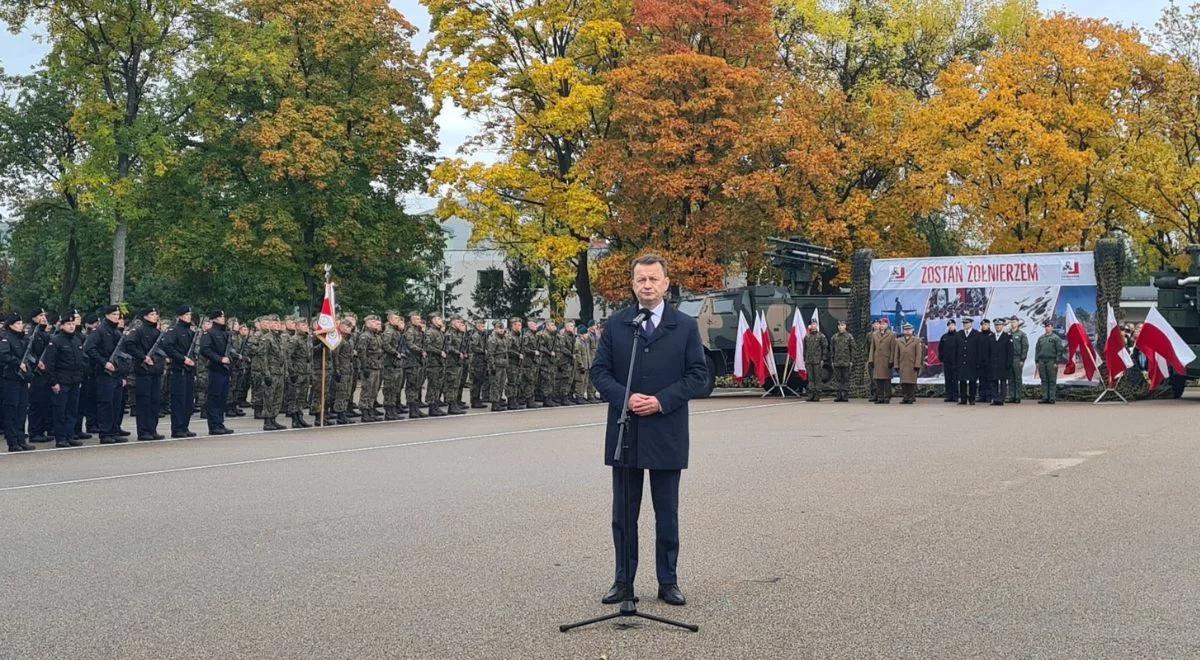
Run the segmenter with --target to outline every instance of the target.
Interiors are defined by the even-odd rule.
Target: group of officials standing
[[[95,434],[103,444],[127,442],[134,434],[122,427],[127,409],[136,417],[136,439],[160,441],[159,418],[169,416],[172,438],[195,437],[190,424],[196,412],[207,421],[209,435],[229,434],[224,418],[242,416],[249,406],[267,431],[285,429],[278,416],[290,417],[292,429],[313,426],[304,413],[320,418],[322,345],[306,318],[266,315],[244,325],[215,308],[197,325],[191,306],[178,306],[173,323],[160,318],[157,308],[144,309],[131,319],[113,305],[85,317],[70,309],[59,318],[39,308],[25,318],[13,313],[0,317],[0,423],[10,452],[34,450],[33,443],[54,442],[57,447],[79,446]],[[337,320],[343,341],[329,356],[325,389],[327,423],[350,424],[354,417],[372,421],[465,414],[464,387],[469,391],[470,407],[499,410],[595,403],[602,401],[587,377],[602,330],[599,323],[590,327],[518,318],[494,322],[490,331],[481,319],[469,330],[464,318],[430,315],[428,327],[420,313],[403,315],[367,316],[361,329],[353,313]]]

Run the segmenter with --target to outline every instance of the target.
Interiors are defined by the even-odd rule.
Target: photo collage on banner
[[[982,319],[1019,319],[1029,340],[1030,350],[1024,365],[1023,380],[1026,384],[1038,384],[1032,348],[1043,332],[1043,322],[1049,317],[1054,323],[1056,332],[1065,339],[1064,319],[1068,304],[1086,329],[1094,345],[1096,328],[1096,286],[1093,252],[1056,253],[874,260],[871,269],[871,319],[885,318],[898,335],[907,321],[927,345],[927,365],[918,378],[920,383],[942,383],[942,367],[938,357],[938,343],[953,319],[961,333],[964,318],[972,318],[977,332]],[[1091,385],[1080,368],[1066,376],[1061,365],[1059,384]]]

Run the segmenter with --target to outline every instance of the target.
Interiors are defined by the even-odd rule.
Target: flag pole
[[[1093,405],[1129,404],[1128,400],[1118,391],[1119,384],[1125,373],[1123,372],[1115,378],[1110,388],[1106,383],[1104,391],[1093,401]],[[1120,402],[1114,401],[1102,401],[1110,392],[1120,399]]]
[[[321,385],[320,406],[319,410],[320,418],[320,424],[323,428],[326,425],[325,421],[326,413],[326,386],[327,380],[326,369],[328,350],[328,346],[322,342],[323,346],[321,364]]]

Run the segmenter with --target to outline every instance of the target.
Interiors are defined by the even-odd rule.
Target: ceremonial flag
[[[773,350],[773,341],[768,324],[763,313],[761,317],[761,326],[762,360],[765,367],[766,375],[777,376],[777,368],[775,362]],[[765,385],[765,380],[762,381]]]
[[[335,308],[335,295],[334,284],[330,281],[326,281],[325,293],[317,323],[317,329],[316,333],[319,339],[332,351],[337,349],[343,339],[338,330],[334,314]]]
[[[1064,374],[1073,374],[1075,370],[1075,356],[1078,354],[1083,365],[1085,374],[1088,380],[1092,380],[1097,369],[1098,357],[1088,338],[1086,330],[1081,322],[1077,319],[1071,306],[1067,304],[1065,318],[1065,325],[1067,338],[1068,354],[1067,362]]]
[[[750,328],[743,313],[739,310],[739,317],[735,348],[733,371],[734,378],[740,383],[748,374],[753,363],[752,356],[753,348],[747,344]]]
[[[1108,366],[1108,379],[1110,388],[1114,387],[1117,378],[1133,365],[1133,361],[1126,346],[1124,335],[1117,324],[1112,306],[1108,303],[1107,314],[1107,337],[1104,348],[1105,362]]]
[[[793,363],[793,371],[797,373],[801,379],[807,380],[808,375],[805,368],[804,357],[804,347],[803,342],[807,332],[800,310],[797,307],[794,312],[792,326],[789,333],[788,346],[789,356]]]
[[[763,357],[763,351],[762,332],[765,325],[761,312],[757,312],[755,316],[754,325],[752,329],[752,334],[754,338],[754,346],[755,350],[754,357],[756,368],[756,377],[760,383],[765,384],[767,375],[766,363]]]
[[[820,324],[819,309],[814,307],[811,322],[817,324],[819,330]]]
[[[1150,389],[1156,388],[1169,374],[1168,367],[1173,368],[1177,374],[1186,374],[1186,366],[1196,358],[1196,354],[1159,312],[1156,307],[1151,307],[1134,345],[1147,356],[1147,369],[1150,380]]]

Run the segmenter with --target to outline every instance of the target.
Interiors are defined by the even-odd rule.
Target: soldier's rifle
[[[459,393],[464,388],[467,380],[469,369],[469,362],[467,358],[468,345],[470,332],[464,332],[459,348],[461,370],[459,388]]]
[[[37,365],[37,361],[33,359],[32,350],[33,345],[37,338],[39,333],[42,329],[40,325],[35,324],[33,331],[26,345],[24,353],[18,366],[18,372],[21,365],[26,365],[25,380],[28,381]]]
[[[115,366],[118,359],[130,359],[133,357],[121,350],[126,340],[132,334],[133,330],[129,330],[122,333],[112,351],[106,362]]]
[[[200,338],[204,332],[197,327],[192,339],[192,341],[186,354],[185,353],[185,358],[190,359],[194,363],[196,362],[197,354]]]

